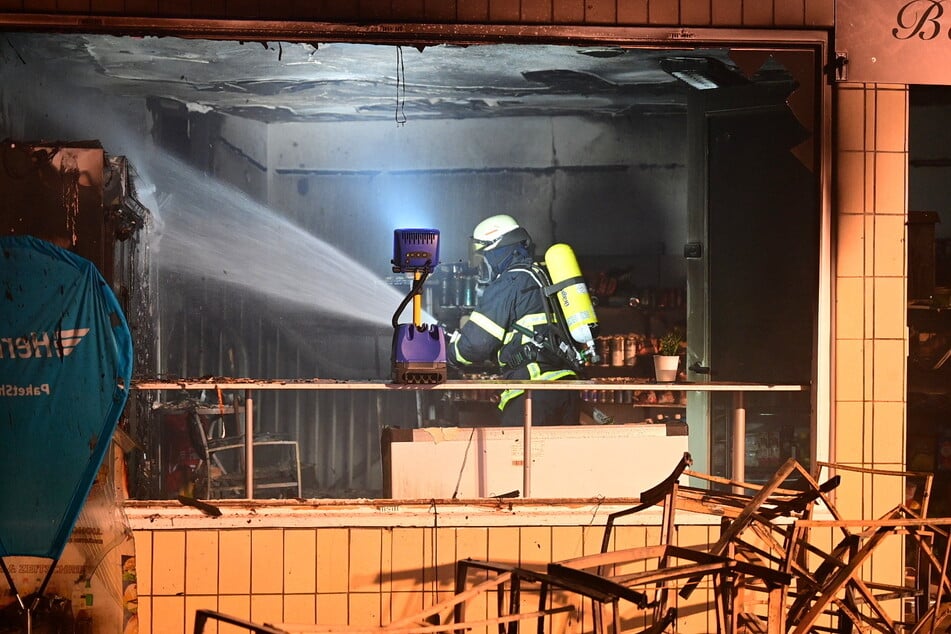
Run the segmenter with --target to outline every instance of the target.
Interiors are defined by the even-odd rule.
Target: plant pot
[[[664,355],[654,355],[655,378],[659,382],[673,382],[676,380],[680,359],[679,355],[674,355],[670,356]]]

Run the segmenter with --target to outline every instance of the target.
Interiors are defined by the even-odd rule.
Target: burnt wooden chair
[[[462,559],[456,563],[456,594],[464,594],[470,571],[477,570],[495,574],[497,578],[505,576],[502,583],[498,585],[496,609],[500,616],[513,617],[520,614],[522,593],[527,583],[536,586],[538,594],[538,609],[530,614],[521,613],[521,618],[511,618],[498,624],[499,634],[517,634],[520,620],[535,619],[537,634],[544,634],[546,618],[557,611],[563,611],[571,606],[552,607],[550,602],[554,592],[568,592],[591,602],[599,614],[609,606],[614,614],[610,622],[615,623],[614,634],[620,634],[618,605],[622,601],[628,601],[644,608],[647,604],[647,595],[620,584],[611,582],[593,583],[586,579],[580,579],[551,572],[553,564],[549,564],[548,572],[525,568],[512,564],[470,559]],[[455,623],[466,623],[465,603],[456,603],[454,613]],[[602,621],[598,620],[596,632],[604,632]]]
[[[705,549],[709,554],[739,560],[759,567],[757,574],[746,574],[738,570],[713,588],[719,621],[726,632],[745,630],[785,633],[786,623],[785,609],[789,585],[772,583],[763,571],[767,570],[791,577],[796,576],[802,533],[793,530],[796,520],[810,517],[815,503],[821,500],[829,504],[827,494],[840,483],[838,476],[820,484],[794,459],[789,458],[764,485],[755,485],[687,471],[688,475],[722,486],[724,490],[681,487],[678,492],[678,507],[690,511],[717,515],[722,520],[719,538]],[[698,575],[685,582],[678,592],[682,598],[689,598],[703,578]],[[797,488],[783,488],[794,476],[797,480]],[[753,598],[764,593],[766,599],[757,603]],[[754,606],[766,605],[765,611]],[[749,494],[737,493],[746,490]]]

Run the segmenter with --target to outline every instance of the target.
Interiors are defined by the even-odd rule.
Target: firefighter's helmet
[[[530,236],[511,215],[499,214],[485,219],[477,225],[473,231],[470,256],[470,264],[478,269],[477,282],[483,286],[491,282],[506,268],[516,255],[531,256],[535,247]]]
[[[512,216],[505,214],[498,214],[481,221],[474,229],[472,237],[474,251],[489,251],[499,247],[524,242],[530,242],[530,237],[526,230],[520,226]]]

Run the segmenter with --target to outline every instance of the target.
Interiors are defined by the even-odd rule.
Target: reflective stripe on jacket
[[[485,288],[477,308],[466,323],[450,340],[447,353],[451,363],[458,366],[468,366],[474,363],[489,362],[496,364],[505,379],[556,380],[577,375],[571,370],[566,368],[567,362],[546,350],[530,348],[537,355],[527,363],[514,363],[525,346],[533,344],[531,338],[515,330],[514,323],[532,332],[547,335],[549,326],[541,287],[531,273],[522,268],[531,266],[531,261],[518,261]],[[506,390],[501,397],[499,405],[501,410],[513,398],[521,394],[524,390]]]

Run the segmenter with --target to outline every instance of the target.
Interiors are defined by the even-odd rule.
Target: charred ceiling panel
[[[500,44],[465,47],[446,45],[424,48],[358,44],[248,43],[181,39],[6,33],[6,60],[74,75],[73,79],[94,87],[110,84],[130,96],[165,96],[197,109],[212,109],[262,121],[393,119],[400,117],[437,118],[571,114],[616,116],[629,112],[664,112],[685,107],[685,86],[661,68],[661,62],[670,55],[704,55],[734,66],[726,49],[685,50],[597,49],[560,46]]]

